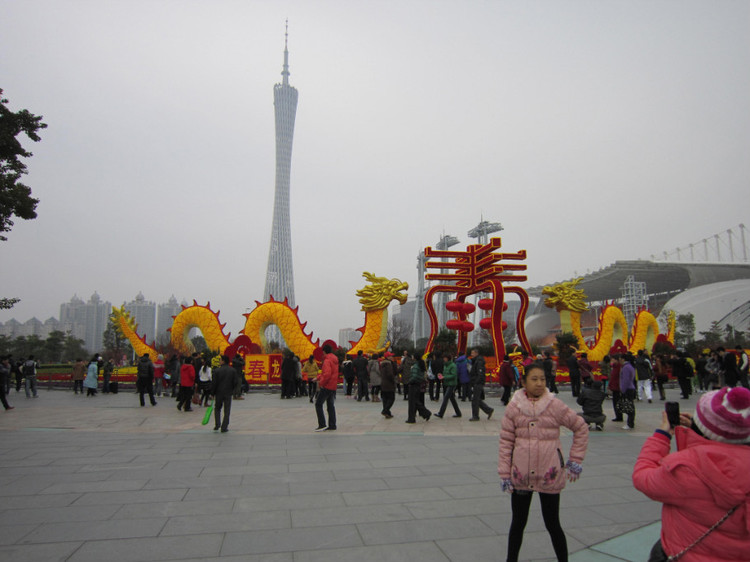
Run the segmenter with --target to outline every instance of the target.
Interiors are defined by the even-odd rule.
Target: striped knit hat
[[[706,438],[721,442],[735,444],[750,444],[750,390],[741,387],[731,388],[726,387],[719,390],[706,393],[698,401],[694,422]]]

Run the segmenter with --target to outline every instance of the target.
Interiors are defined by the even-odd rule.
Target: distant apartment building
[[[338,345],[346,349],[350,349],[352,346],[350,342],[356,342],[360,339],[362,334],[354,328],[345,328],[339,330],[338,337]]]
[[[147,301],[140,291],[134,300],[124,304],[125,309],[129,312],[134,319],[137,326],[137,333],[144,338],[148,344],[156,340],[156,314],[157,310],[156,305],[153,301]]]
[[[183,304],[179,303],[173,294],[167,302],[159,305],[158,306],[158,313],[156,335],[156,343],[160,345],[168,343],[171,335],[168,331],[171,327],[173,323],[174,317],[182,311]]]

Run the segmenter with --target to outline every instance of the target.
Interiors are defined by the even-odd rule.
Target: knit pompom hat
[[[735,444],[750,444],[750,390],[741,387],[731,388],[726,387],[719,390],[706,393],[699,399],[696,409],[695,423],[706,438],[721,442]]]

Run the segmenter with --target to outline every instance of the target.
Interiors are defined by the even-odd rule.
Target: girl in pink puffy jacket
[[[568,561],[567,541],[559,521],[560,491],[564,488],[566,479],[573,481],[577,480],[581,472],[588,441],[588,427],[583,418],[548,391],[542,365],[535,363],[526,368],[522,381],[522,389],[516,392],[507,407],[501,425],[498,472],[502,480],[503,490],[511,493],[512,519],[509,535],[507,561],[514,562],[518,559],[533,492],[539,492],[544,523],[551,537],[554,550],[559,561]],[[567,464],[563,457],[559,435],[563,425],[575,433]]]

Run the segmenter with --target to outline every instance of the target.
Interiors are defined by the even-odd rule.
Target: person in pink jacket
[[[552,540],[553,547],[559,561],[568,561],[567,542],[559,520],[560,494],[567,480],[576,481],[581,472],[588,442],[588,426],[585,421],[547,389],[543,365],[534,363],[526,368],[522,380],[522,389],[514,394],[505,412],[501,425],[498,472],[502,480],[503,490],[511,493],[512,520],[509,533],[507,557],[508,562],[517,562],[534,490],[539,493],[544,522]],[[571,430],[574,434],[567,464],[562,454],[559,429],[564,426]]]
[[[701,395],[694,416],[682,413],[679,427],[671,428],[665,412],[660,427],[646,441],[635,464],[633,475],[634,486],[650,498],[663,503],[661,537],[652,550],[650,560],[667,560],[667,556],[679,557],[682,562],[732,562],[750,560],[750,389],[727,387]],[[671,435],[675,436],[677,451],[670,454]]]

